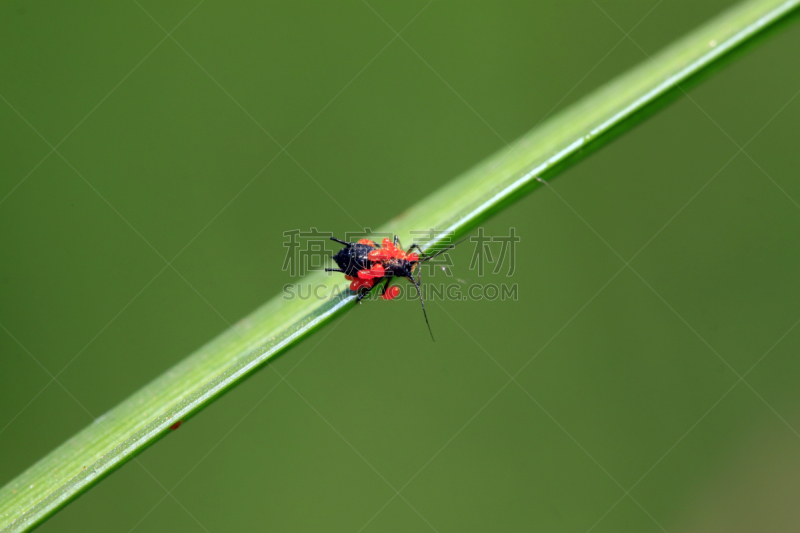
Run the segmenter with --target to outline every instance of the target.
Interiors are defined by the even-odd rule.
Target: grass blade
[[[266,363],[352,305],[352,298],[341,278],[317,273],[304,278],[303,284],[328,285],[324,299],[285,300],[279,295],[123,402],[0,489],[0,530],[5,531],[27,531],[168,432],[171,425],[188,417]],[[380,229],[397,233],[406,244],[412,241],[410,231],[434,228],[463,235],[487,218],[540,185],[536,178],[550,179],[582,157],[618,136],[682,93],[678,85],[699,80],[733,52],[793,11],[800,0],[753,0],[728,11],[538,127],[406,211]]]

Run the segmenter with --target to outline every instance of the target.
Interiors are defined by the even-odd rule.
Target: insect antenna
[[[433,341],[435,341],[430,324],[428,320],[423,298],[422,298],[420,286],[418,282],[411,276],[406,277],[413,283],[417,291],[422,308],[426,323],[430,334]]]
[[[431,255],[427,255],[421,258],[420,257],[420,262],[428,261],[449,250],[460,244],[470,237],[465,237],[465,238],[439,251]]]

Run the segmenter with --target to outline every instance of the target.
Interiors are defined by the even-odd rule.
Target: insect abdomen
[[[353,245],[345,247],[335,254],[333,258],[339,267],[344,271],[346,275],[357,276],[359,270],[370,268],[370,262],[368,259],[368,253],[376,248],[368,245],[358,244]]]

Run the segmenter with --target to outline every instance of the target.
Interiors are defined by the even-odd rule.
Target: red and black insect
[[[427,261],[452,248],[460,243],[454,244],[431,255],[425,255],[417,244],[412,244],[406,252],[400,245],[398,237],[394,236],[394,241],[384,237],[381,248],[369,239],[361,239],[356,243],[345,242],[334,237],[330,239],[345,245],[332,257],[339,269],[325,268],[326,272],[344,272],[346,279],[351,280],[350,289],[359,292],[356,302],[359,302],[371,292],[373,288],[382,283],[381,295],[382,299],[391,300],[399,295],[399,287],[390,285],[394,278],[405,278],[412,282],[416,289],[421,303],[424,316],[432,339],[433,335],[428,321],[420,286],[421,282],[421,268],[416,269],[421,263]],[[417,279],[413,275],[417,269]]]

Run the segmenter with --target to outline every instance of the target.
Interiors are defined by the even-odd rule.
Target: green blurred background
[[[800,152],[797,148],[800,25],[791,23],[693,90],[672,105],[558,178],[552,186],[626,261],[646,245],[627,270],[620,258],[549,189],[539,190],[485,224],[486,234],[520,234],[515,276],[487,276],[482,282],[519,283],[519,301],[430,302],[429,315],[438,342],[430,343],[417,302],[368,303],[346,314],[274,362],[307,401],[264,369],[119,470],[46,522],[39,531],[360,531],[470,531],[796,531],[800,522],[800,406],[798,402],[800,327],[799,276]],[[376,227],[533,126],[634,65],[732,4],[729,0],[486,2],[369,1],[402,40],[364,2],[138,2],[45,3],[13,1],[0,6],[0,249],[0,350],[0,485],[6,482],[97,417],[281,290],[286,282],[282,231],[314,227],[339,234],[360,229],[327,192],[363,225]],[[476,282],[468,244],[454,251],[455,276]],[[500,387],[536,354],[514,384]]]

